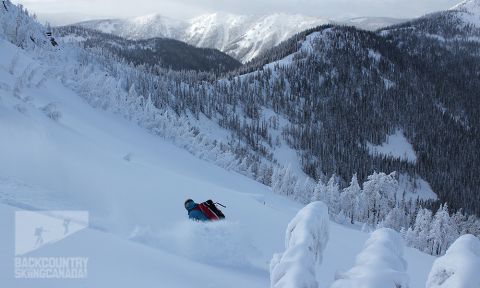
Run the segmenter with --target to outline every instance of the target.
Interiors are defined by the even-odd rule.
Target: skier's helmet
[[[187,199],[184,203],[184,207],[186,208],[188,203],[191,202],[195,202],[191,199]]]

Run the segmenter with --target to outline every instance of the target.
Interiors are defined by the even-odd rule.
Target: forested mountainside
[[[479,27],[472,19],[478,19],[479,15],[474,9],[462,10],[458,8],[426,16],[417,20],[374,33],[362,31],[349,27],[326,26],[306,31],[272,49],[267,56],[258,58],[241,68],[241,86],[246,87],[242,94],[257,94],[249,100],[254,107],[266,105],[287,118],[291,124],[282,132],[286,140],[301,153],[304,171],[315,178],[334,173],[346,180],[355,172],[362,179],[373,171],[403,171],[413,175],[419,175],[430,183],[441,199],[457,209],[463,208],[472,213],[479,213],[480,194],[478,189],[480,182],[475,175],[479,170],[480,143],[479,100],[480,47],[478,39]],[[399,128],[412,145],[417,157],[415,162],[389,157],[371,155],[370,144],[380,145]],[[466,4],[477,8],[478,2],[468,0]]]
[[[418,151],[424,155],[419,162],[419,169],[442,199],[456,207],[463,207],[472,212],[480,213],[480,180],[475,176],[480,168],[478,160],[480,156],[480,99],[479,95],[480,63],[480,1],[467,1],[451,10],[438,13],[379,32],[386,38],[392,38],[393,43],[412,58],[415,69],[425,77],[419,90],[411,93],[421,93],[429,101],[416,111],[416,126],[412,128],[411,137]],[[432,110],[432,104],[436,109]]]
[[[198,48],[187,44],[177,40],[165,38],[154,38],[142,40],[129,40],[110,34],[100,32],[77,26],[67,26],[54,29],[56,35],[66,41],[71,41],[80,43],[86,48],[93,48],[104,49],[115,55],[136,65],[147,65],[151,67],[158,67],[176,70],[191,70],[216,73],[222,73],[233,70],[241,66],[240,62],[218,50],[209,48]]]
[[[403,53],[401,44],[386,32],[368,33],[337,26],[320,27],[297,37],[298,45],[286,44],[288,52],[279,48],[280,58],[247,74],[236,71],[228,76],[191,70],[181,71],[143,64],[137,65],[107,49],[89,48],[60,39],[48,28],[37,23],[22,6],[3,0],[0,4],[0,224],[5,237],[0,237],[0,278],[6,287],[92,287],[126,287],[139,286],[190,287],[207,283],[213,287],[346,287],[359,286],[373,288],[398,287],[477,287],[480,280],[480,219],[459,211],[453,214],[446,203],[434,211],[422,207],[416,198],[435,199],[434,193],[421,188],[430,187],[415,169],[421,160],[406,125],[399,126],[384,140],[379,132],[363,131],[361,126],[332,117],[348,108],[356,116],[367,116],[357,112],[340,100],[359,106],[362,98],[369,106],[373,97],[381,103],[370,110],[376,118],[357,118],[357,122],[367,122],[366,129],[379,129],[387,133],[390,126],[409,119],[401,104],[396,118],[383,114],[401,101],[388,100],[393,96],[415,101],[399,93],[387,94],[397,86],[413,88],[402,82],[419,77],[412,54]],[[372,172],[362,184],[355,173],[348,183],[333,174],[325,185],[328,170],[322,166],[306,172],[318,174],[318,182],[304,176],[296,151],[303,147],[304,155],[316,149],[316,139],[291,139],[302,127],[298,119],[319,126],[334,127],[329,121],[338,121],[338,147],[350,158],[349,146],[344,144],[345,130],[353,130],[365,144],[352,138],[361,148],[368,149],[373,159],[384,154],[394,159],[392,166],[410,163],[399,173]],[[186,198],[220,201],[226,218],[219,221],[198,222],[191,219],[204,214],[188,215],[182,206]],[[449,107],[439,106],[444,116],[466,127],[465,118],[457,119]],[[325,89],[332,94],[314,98],[308,88]],[[347,57],[337,67],[328,61],[341,61],[334,49],[340,49]],[[358,85],[357,93],[352,97],[343,85]],[[307,72],[319,77],[312,87]],[[372,83],[370,87],[363,83],[358,71]],[[393,76],[408,69],[413,76]],[[415,100],[421,104],[429,110],[431,102]],[[321,118],[315,113],[328,113],[329,118]],[[289,71],[294,66],[307,71]],[[428,89],[422,86],[420,92],[427,95]],[[268,185],[263,185],[239,173]]]
[[[346,185],[354,173],[362,182],[375,171],[393,172],[409,175],[415,188],[418,179],[427,180],[443,202],[449,203],[451,209],[464,209],[469,213],[480,213],[480,183],[475,175],[479,170],[479,109],[477,93],[479,86],[479,58],[478,26],[472,21],[478,14],[476,1],[468,1],[454,9],[433,14],[376,32],[370,32],[350,27],[331,25],[317,27],[298,34],[229,74],[228,78],[207,82],[192,82],[191,79],[204,79],[190,76],[185,81],[188,87],[175,87],[172,94],[177,95],[173,105],[177,114],[191,113],[197,117],[205,115],[229,131],[243,148],[236,151],[242,155],[248,150],[256,154],[248,163],[256,163],[253,174],[262,174],[257,166],[263,164],[258,160],[277,161],[275,150],[284,141],[299,154],[303,171],[314,179],[328,179],[333,173],[339,177],[340,185]],[[414,158],[377,152],[374,147],[381,147],[393,135],[399,134],[413,147]],[[125,55],[127,62],[136,58]],[[160,95],[158,101],[167,105]]]
[[[374,227],[383,226],[406,232],[405,237],[416,247],[433,254],[442,254],[458,234],[480,234],[478,220],[472,215],[479,210],[477,180],[473,175],[478,172],[477,155],[478,127],[474,112],[478,105],[469,105],[478,89],[478,43],[475,39],[476,26],[461,19],[455,23],[472,27],[449,39],[402,26],[371,32],[343,26],[327,25],[304,31],[240,68],[225,75],[192,71],[179,71],[147,65],[134,65],[127,55],[122,58],[107,49],[84,49],[76,43],[60,42],[60,47],[55,46],[55,39],[37,44],[36,39],[49,39],[49,31],[45,31],[20,8],[20,12],[1,10],[2,37],[14,44],[49,62],[42,77],[57,78],[93,106],[116,113],[200,157],[227,169],[237,171],[269,186],[276,192],[304,203],[322,199],[328,206],[332,219],[344,223],[350,221]],[[31,79],[37,72],[27,66],[11,89],[8,84],[0,86],[28,104],[29,98],[22,96],[22,90],[34,85],[42,86],[42,81],[35,85]],[[434,206],[424,200],[436,200],[431,196],[430,184],[441,198]],[[62,114],[49,105],[44,113],[54,118]],[[427,16],[418,21],[442,21],[441,14]],[[455,10],[444,12],[459,17],[472,14]],[[442,237],[444,226],[449,228],[449,238]],[[16,64],[14,59],[8,70],[15,71]],[[452,83],[453,87],[442,87],[445,82]],[[426,55],[417,54],[423,48]]]

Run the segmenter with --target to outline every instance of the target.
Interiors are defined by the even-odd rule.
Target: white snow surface
[[[320,31],[314,32],[306,36],[306,39],[302,43],[301,47],[298,51],[283,58],[277,61],[272,62],[264,65],[263,69],[270,69],[274,71],[276,66],[281,67],[287,67],[292,64],[292,62],[295,56],[303,52],[307,53],[312,52],[315,44],[320,38],[325,36],[331,32],[331,28]]]
[[[317,201],[309,204],[300,210],[287,227],[285,241],[285,252],[280,254],[274,254],[270,264],[271,288],[310,287],[314,288],[318,286],[315,274],[316,268],[322,261],[323,252],[329,239],[329,216],[327,206],[322,202]]]
[[[480,0],[466,0],[456,5],[449,10],[453,11],[456,11],[463,12],[460,16],[463,20],[465,23],[470,24],[476,26],[476,28],[480,28]]]
[[[475,14],[480,14],[480,1],[478,0],[465,0],[456,5],[449,9],[451,10],[458,11],[469,12]]]
[[[413,177],[403,173],[398,176],[398,184],[399,184],[397,192],[397,199],[402,199],[404,195],[406,201],[410,199],[414,200],[418,199],[423,200],[437,200],[438,198],[437,194],[433,191],[429,183],[419,176]]]
[[[379,145],[375,145],[371,143],[367,143],[367,146],[371,155],[381,155],[388,156],[410,162],[415,163],[417,159],[413,146],[409,143],[401,129],[397,129],[394,134],[387,136],[387,141]]]
[[[470,234],[467,234],[460,237],[450,246],[445,255],[437,259],[434,263],[428,279],[426,287],[429,288],[471,288],[480,287],[480,239]]]
[[[347,272],[337,275],[338,278],[330,288],[409,288],[409,278],[406,272],[407,268],[407,264],[403,257],[403,252],[404,246],[402,238],[396,231],[386,228],[381,228],[372,233],[371,237],[366,241],[364,250],[357,256],[355,266]]]
[[[283,235],[287,225],[302,205],[274,194],[269,188],[245,177],[201,160],[161,138],[111,112],[93,108],[80,96],[65,86],[49,72],[54,67],[41,57],[36,58],[0,39],[0,152],[0,226],[2,230],[0,241],[0,278],[3,287],[188,287],[207,282],[210,287],[267,287],[269,283],[269,261],[274,253],[284,249]],[[90,227],[62,240],[31,252],[25,256],[60,257],[80,256],[89,258],[88,279],[62,280],[14,279],[14,211],[25,210],[87,210],[90,215]],[[333,283],[335,272],[351,267],[368,235],[362,232],[330,222],[330,240],[324,251],[322,267],[316,270],[317,281],[327,286]],[[203,224],[189,222],[182,204],[187,197],[200,201],[211,198],[226,205],[227,221]],[[405,256],[409,266],[412,287],[423,286],[434,258],[413,249],[407,249]]]

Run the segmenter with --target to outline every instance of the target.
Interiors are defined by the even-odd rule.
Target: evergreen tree
[[[325,197],[326,195],[326,203],[329,208],[329,212],[331,215],[335,215],[339,214],[340,210],[340,190],[336,175],[332,175],[328,182],[326,186]]]
[[[420,209],[417,214],[414,226],[412,231],[411,227],[407,232],[407,242],[411,247],[415,247],[422,251],[429,253],[431,250],[431,242],[429,237],[432,223],[432,212],[427,209]]]
[[[395,206],[395,197],[398,186],[398,183],[394,177],[393,173],[388,175],[384,173],[380,173],[374,172],[374,174],[370,175],[364,185],[363,193],[366,200],[367,210],[367,217],[368,223],[375,225]]]
[[[349,186],[343,189],[341,196],[340,204],[342,208],[341,209],[345,215],[345,216],[349,218],[350,223],[353,224],[357,211],[359,211],[358,206],[359,199],[358,198],[361,193],[361,189],[358,183],[357,175],[355,173],[352,178]]]
[[[323,179],[319,178],[317,183],[314,189],[314,192],[311,201],[313,202],[317,201],[321,201],[325,203],[327,198],[326,195],[326,190],[327,192],[326,186],[322,180]]]
[[[431,240],[432,244],[431,250],[431,254],[436,255],[443,255],[451,244],[458,238],[457,226],[455,228],[455,224],[450,217],[447,204],[443,204],[436,213],[433,219],[429,235],[429,239]]]
[[[397,205],[394,208],[390,210],[385,218],[379,225],[379,227],[391,228],[399,232],[408,228],[408,218],[405,212],[402,208]]]

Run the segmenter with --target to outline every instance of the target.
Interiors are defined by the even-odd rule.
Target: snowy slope
[[[412,146],[406,138],[402,130],[397,129],[394,134],[387,136],[387,141],[379,145],[374,145],[370,143],[367,143],[367,147],[372,155],[382,155],[399,159],[413,163],[416,163],[417,157],[414,150]]]
[[[480,1],[478,0],[466,0],[451,8],[450,11],[457,11],[461,12],[461,13],[460,17],[467,23],[471,24],[476,27],[480,29]]]
[[[251,16],[217,13],[214,14],[201,16],[190,21],[190,25],[186,31],[185,41],[193,45],[203,47],[214,47],[244,62],[247,62],[267,50],[290,38],[294,34],[313,27],[328,23],[325,19],[299,15],[277,14],[255,16]]]
[[[144,39],[148,38],[161,37],[177,39],[181,36],[181,32],[185,27],[186,23],[182,21],[173,19],[156,14],[151,14],[143,16],[126,19],[116,19],[94,20],[82,22],[81,26],[92,29],[95,29],[103,32],[117,35],[122,37],[134,39]]]
[[[106,230],[108,234],[92,231],[68,239],[52,252],[60,254],[67,250],[76,253],[85,252],[92,262],[89,283],[105,283],[119,271],[128,271],[132,281],[139,282],[147,272],[146,283],[160,282],[168,275],[177,282],[169,282],[176,287],[184,287],[186,281],[179,271],[200,276],[188,279],[189,283],[208,280],[211,274],[219,274],[216,284],[224,286],[233,281],[241,286],[260,287],[268,281],[268,270],[258,270],[257,265],[266,266],[272,252],[281,247],[282,239],[275,244],[262,236],[262,231],[270,235],[283,235],[284,225],[299,205],[272,195],[264,186],[199,160],[135,126],[112,115],[105,115],[91,108],[80,98],[53,79],[39,89],[35,87],[24,92],[22,97],[31,97],[27,104],[13,96],[9,89],[1,89],[1,133],[8,141],[1,141],[1,201],[20,207],[32,207],[52,209],[84,209],[90,212],[91,226]],[[227,243],[218,260],[225,268],[198,268],[219,263],[210,264],[211,259],[203,259],[218,243],[209,238],[198,237],[194,234],[206,232],[187,222],[183,202],[188,196],[199,200],[211,197],[230,206],[226,212],[231,221],[207,228],[219,231],[218,241]],[[1,83],[14,83],[14,77],[3,68],[15,57],[16,49],[2,42],[1,51],[9,56],[2,59]],[[63,116],[56,122],[46,116],[38,109],[53,101]],[[126,240],[136,228],[137,236],[153,246],[159,246],[163,252],[150,251]],[[2,279],[11,279],[11,256],[14,250],[3,253],[1,259],[10,259],[2,264]],[[21,57],[17,73],[29,65],[40,65],[35,61]],[[112,256],[123,251],[128,262],[120,266]],[[258,238],[246,240],[243,247],[231,247],[228,243],[238,244],[243,238]],[[134,153],[129,163],[122,158],[128,153]],[[251,265],[241,258],[255,256]],[[247,275],[241,275],[243,270],[251,271],[251,281]],[[138,233],[138,229],[152,231],[145,235]],[[198,258],[207,264],[191,264]],[[133,283],[118,280],[127,288]],[[249,207],[248,215],[241,211],[242,207]],[[223,239],[231,234],[238,239]],[[150,266],[150,270],[144,271],[143,265]],[[7,242],[1,247],[13,247]],[[270,215],[264,214],[265,209],[270,210]],[[96,267],[109,267],[100,271]],[[167,256],[169,251],[177,256]],[[196,247],[202,254],[196,255]],[[186,256],[194,260],[182,260]],[[93,243],[86,246],[78,243]],[[113,249],[104,251],[106,246]]]
[[[33,58],[7,42],[0,40],[0,152],[0,221],[4,237],[0,241],[0,278],[6,287],[90,287],[104,286],[123,287],[181,287],[192,286],[196,283],[209,283],[210,287],[267,287],[269,282],[268,263],[273,253],[283,250],[285,228],[301,205],[273,194],[269,188],[247,178],[200,160],[116,115],[90,107],[83,99],[49,74],[49,64]],[[13,278],[14,211],[26,208],[53,209],[57,210],[72,209],[87,210],[90,214],[90,228],[77,233],[57,243],[44,246],[27,256],[81,256],[89,258],[89,277],[83,280],[55,281],[18,280]],[[350,269],[369,234],[330,222],[330,240],[327,245],[322,264],[317,272],[318,282],[326,285],[332,284],[336,271]],[[228,206],[225,210],[228,220],[222,223],[202,224],[188,222],[182,203],[188,196],[198,200],[212,198]],[[423,287],[434,258],[411,249],[405,251],[412,287]],[[30,73],[22,90],[14,89],[21,76]]]

